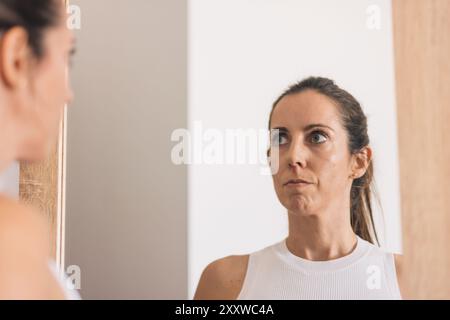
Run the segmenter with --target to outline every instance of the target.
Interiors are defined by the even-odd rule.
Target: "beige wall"
[[[78,51],[72,75],[76,98],[68,113],[66,233],[66,265],[76,264],[81,267],[81,293],[84,298],[187,298],[187,265],[186,168],[172,166],[170,159],[170,134],[174,128],[186,127],[186,1],[144,0],[74,0],[70,3],[81,6],[82,20],[81,30],[77,31]]]

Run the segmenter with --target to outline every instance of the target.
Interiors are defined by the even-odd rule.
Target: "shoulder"
[[[387,268],[387,274],[388,278],[394,287],[393,288],[394,290],[398,290],[401,298],[403,298],[405,293],[405,285],[403,267],[403,256],[399,254],[394,253],[381,247],[371,244],[372,249],[370,251],[372,255],[379,256],[383,258]]]
[[[382,256],[386,263],[388,267],[396,278],[399,288],[400,292],[403,294],[402,290],[404,285],[403,276],[403,255],[394,253],[376,245],[369,243],[369,245],[371,248],[371,255]]]
[[[403,298],[405,293],[405,286],[403,268],[403,256],[399,254],[387,251],[384,252],[384,253],[387,264],[388,270],[387,274],[394,287],[394,290],[398,290],[399,295],[400,293],[400,298]]]
[[[406,292],[405,285],[403,269],[403,256],[399,254],[394,254],[394,261],[396,272],[397,280],[400,292],[402,297],[406,296],[405,295],[405,290]]]
[[[50,275],[48,270],[49,248],[48,234],[45,219],[32,209],[18,203],[13,200],[0,196],[0,299],[22,299],[46,297]]]
[[[389,267],[395,274],[398,278],[401,274],[402,264],[402,255],[397,254],[378,246],[372,245],[372,251],[371,251],[373,255],[382,256],[385,260],[387,263]]]
[[[48,234],[47,225],[45,219],[33,209],[6,197],[0,196],[0,234],[1,236],[0,247],[4,240],[14,240],[11,238],[17,238],[16,240],[28,241],[35,243],[45,239]],[[21,243],[8,243],[8,245],[18,245]]]
[[[397,275],[399,275],[401,274],[402,266],[402,255],[397,254],[393,254],[394,258],[395,266]]]
[[[194,299],[199,300],[233,300],[238,297],[244,281],[248,264],[249,255],[232,255],[217,260],[209,264],[204,270],[201,276]]]

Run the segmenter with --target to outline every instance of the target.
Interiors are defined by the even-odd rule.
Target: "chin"
[[[54,149],[53,146],[56,145],[43,138],[39,139],[35,139],[26,144],[26,145],[19,160],[26,162],[40,162],[46,160]]]
[[[316,213],[313,212],[307,209],[303,208],[300,208],[294,207],[289,209],[290,214],[295,215],[293,216],[311,217],[316,216]]]
[[[288,206],[286,206],[289,212],[296,215],[297,216],[312,216],[316,215],[316,213],[306,199],[301,198],[289,199],[289,200]]]

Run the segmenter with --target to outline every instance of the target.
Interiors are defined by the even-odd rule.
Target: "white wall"
[[[391,4],[389,0],[281,0],[190,0],[189,5],[189,100],[188,117],[190,130],[199,119],[205,128],[266,128],[271,105],[275,98],[291,83],[311,75],[330,77],[351,93],[361,102],[368,117],[371,142],[374,152],[375,176],[385,214],[385,229],[380,222],[380,209],[376,208],[377,229],[384,235],[383,245],[390,251],[401,252],[400,208],[397,147]],[[192,297],[202,270],[212,260],[231,254],[248,253],[280,240],[287,234],[286,210],[277,201],[270,176],[260,176],[258,165],[229,166],[194,165],[189,168],[188,208],[189,214],[189,297]],[[369,29],[366,24],[369,17],[367,8],[374,3],[380,10],[380,30]]]
[[[11,197],[18,199],[19,195],[19,165],[16,161],[6,170],[0,173],[0,193],[3,193]]]

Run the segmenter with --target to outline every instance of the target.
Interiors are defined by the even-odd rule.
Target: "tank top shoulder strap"
[[[254,285],[254,283],[260,270],[261,266],[264,266],[265,262],[269,257],[268,256],[272,253],[272,249],[275,245],[271,245],[260,250],[252,253],[249,256],[249,258],[246,272],[242,287],[238,296],[236,300],[244,300],[248,295],[248,293]]]
[[[396,268],[395,263],[395,257],[393,253],[388,252],[384,252],[384,259],[385,269],[387,281],[388,284],[393,296],[399,299],[402,299],[401,294],[398,283]]]

